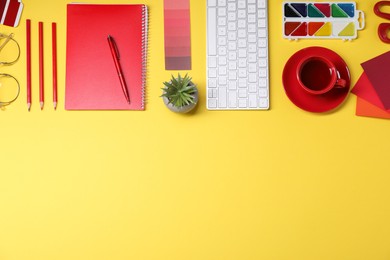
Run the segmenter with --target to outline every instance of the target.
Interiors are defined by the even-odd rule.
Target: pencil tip
[[[55,102],[53,103],[54,107],[54,110],[56,110],[57,106],[57,102]]]
[[[29,103],[27,104],[28,108],[28,111],[30,111],[31,107],[31,103]]]
[[[40,102],[40,107],[42,111],[43,109],[44,103],[42,102]]]

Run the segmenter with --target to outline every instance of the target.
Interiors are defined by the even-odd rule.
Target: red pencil
[[[39,70],[40,94],[40,104],[41,110],[43,109],[44,101],[44,65],[43,46],[43,22],[39,22]]]
[[[52,57],[53,77],[53,102],[54,108],[56,111],[57,103],[57,42],[56,38],[57,36],[56,27],[56,23],[52,23]]]
[[[27,54],[26,52],[27,60],[27,101],[28,111],[30,111],[31,107],[31,22],[28,18],[26,21],[26,44]]]

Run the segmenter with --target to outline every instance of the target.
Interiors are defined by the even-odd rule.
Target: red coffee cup
[[[296,75],[299,83],[302,88],[307,92],[311,94],[317,95],[321,95],[326,93],[330,91],[335,88],[342,88],[346,87],[346,80],[340,78],[340,74],[337,69],[334,63],[326,57],[322,56],[308,56],[300,61],[297,67]]]

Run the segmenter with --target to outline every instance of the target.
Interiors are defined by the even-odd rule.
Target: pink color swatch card
[[[164,0],[164,30],[165,52],[165,66],[166,70],[191,70],[191,39],[190,16],[190,0]]]

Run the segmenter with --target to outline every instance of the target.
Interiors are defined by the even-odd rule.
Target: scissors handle
[[[388,33],[390,30],[390,23],[381,23],[378,28],[378,35],[381,41],[385,43],[390,43],[390,38],[388,37]]]
[[[390,1],[380,1],[376,3],[374,7],[374,13],[378,16],[382,18],[384,18],[390,20],[390,14],[388,13],[383,12],[379,9],[381,9],[381,7],[386,6],[390,6]]]

